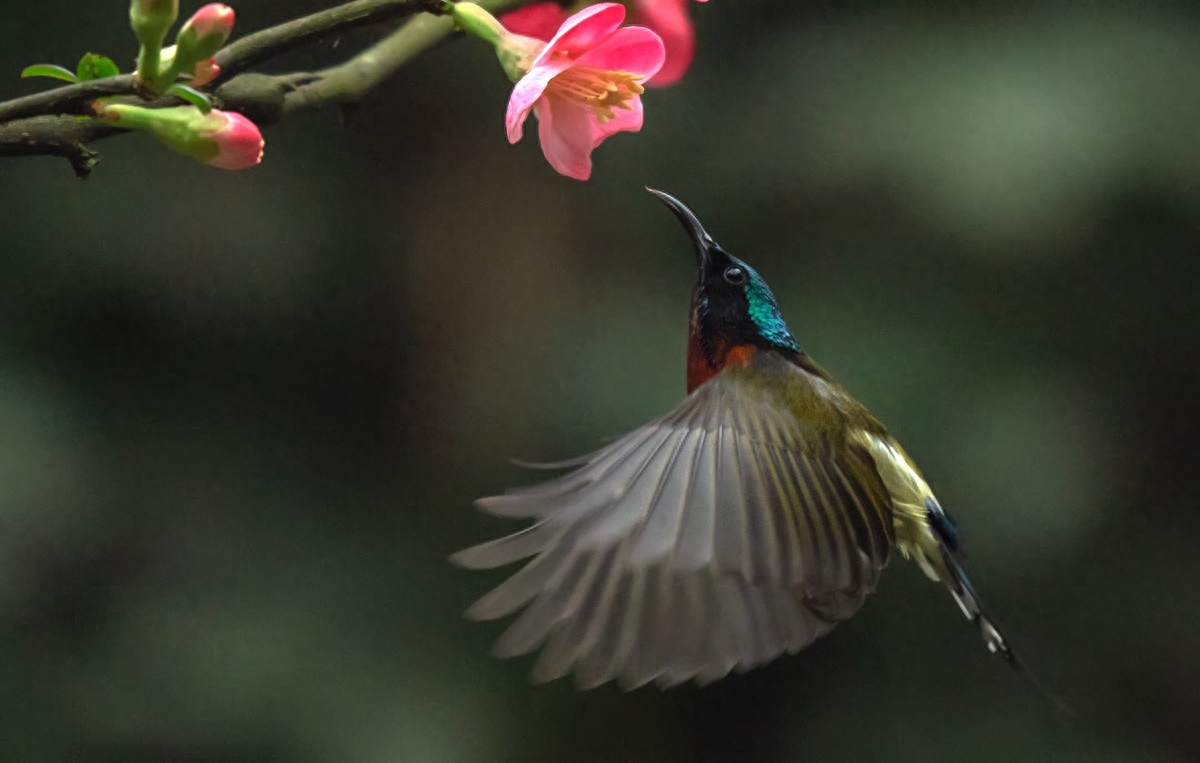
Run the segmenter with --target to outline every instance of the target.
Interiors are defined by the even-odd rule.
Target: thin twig
[[[234,41],[221,50],[216,57],[223,80],[279,55],[318,41],[329,35],[417,13],[429,7],[428,0],[356,0],[348,3],[265,29]],[[130,73],[60,87],[0,103],[0,123],[37,115],[68,114],[87,114],[89,103],[99,97],[139,94],[136,78]]]
[[[227,46],[217,56],[224,80],[209,85],[219,107],[241,112],[264,127],[292,114],[328,104],[353,105],[415,56],[447,37],[454,29],[449,18],[425,14],[411,20],[379,42],[337,66],[314,73],[301,72],[279,75],[240,72],[277,56],[352,28],[369,25],[441,7],[431,0],[357,0],[251,34]],[[0,156],[49,155],[67,157],[78,177],[86,178],[99,157],[87,144],[126,132],[89,116],[91,102],[98,97],[118,95],[146,97],[131,74],[61,87],[0,103]],[[479,0],[479,4],[493,11],[517,7],[532,0]]]
[[[286,93],[283,106],[283,116],[332,103],[347,106],[354,106],[361,102],[368,92],[390,77],[402,66],[419,53],[431,47],[454,30],[453,23],[448,17],[437,17],[425,15],[414,19],[399,30],[372,48],[340,65],[320,72],[309,81],[298,86]]]
[[[428,0],[357,0],[262,30],[230,43],[217,54],[217,63],[221,68],[220,82],[272,58],[320,41],[334,34],[399,18],[435,8]]]
[[[136,78],[131,74],[124,74],[55,88],[0,103],[0,123],[33,116],[46,115],[76,114],[85,113],[87,104],[100,97],[135,94],[137,90]]]

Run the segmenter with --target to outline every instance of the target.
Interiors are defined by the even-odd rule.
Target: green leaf
[[[210,112],[212,108],[207,96],[194,88],[181,84],[175,84],[166,90],[166,93],[178,97],[197,107],[201,112],[206,114]]]
[[[25,68],[21,74],[21,78],[41,77],[45,77],[57,79],[77,84],[80,80],[74,73],[63,67],[51,64],[37,64]]]
[[[86,81],[119,75],[119,67],[109,58],[98,54],[88,53],[81,58],[77,66],[77,75],[79,80]]]

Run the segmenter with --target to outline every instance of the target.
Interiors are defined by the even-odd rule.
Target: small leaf
[[[201,112],[206,114],[210,112],[212,107],[206,95],[191,87],[181,84],[175,84],[166,90],[167,94],[173,95],[197,107]]]
[[[81,58],[77,66],[77,75],[81,82],[119,75],[119,69],[115,63],[109,58],[98,54],[88,53]]]
[[[77,83],[81,81],[76,75],[65,68],[57,65],[49,64],[37,64],[25,68],[21,74],[21,78],[41,77],[45,77],[57,79],[73,83]]]

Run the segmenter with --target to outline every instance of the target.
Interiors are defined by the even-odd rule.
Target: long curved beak
[[[698,219],[684,204],[672,196],[662,191],[647,187],[647,191],[661,200],[676,216],[693,239],[696,251],[698,266],[703,267],[707,259],[709,252],[717,246],[711,236],[706,232]]]

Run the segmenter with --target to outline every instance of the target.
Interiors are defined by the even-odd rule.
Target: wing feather
[[[744,367],[730,367],[703,385],[668,414],[585,457],[565,462],[576,470],[552,480],[477,502],[482,509],[498,516],[534,519],[529,528],[457,553],[452,560],[472,569],[496,567],[532,557],[525,566],[471,607],[467,615],[481,619],[499,618],[525,608],[496,643],[496,654],[509,656],[541,649],[532,674],[535,680],[550,680],[574,672],[581,689],[616,680],[627,689],[652,681],[669,686],[690,680],[705,683],[803,648],[859,608],[887,560],[892,536],[890,499],[868,457],[844,445],[850,416],[828,382],[773,355]],[[817,407],[813,419],[798,402]]]
[[[584,689],[593,688],[615,678],[623,645],[627,641],[626,634],[635,627],[638,614],[638,606],[634,600],[637,587],[645,576],[639,571],[619,575],[616,588],[613,595],[613,602],[624,605],[614,605],[610,615],[593,625],[598,633],[594,648],[584,655],[576,675],[579,686]]]
[[[673,560],[675,568],[681,570],[695,570],[708,566],[713,559],[717,493],[716,475],[719,456],[717,432],[705,429],[698,446],[691,474],[687,496],[687,508],[680,520],[680,527]]]
[[[706,433],[701,429],[691,429],[686,431],[660,484],[660,492],[651,503],[647,518],[637,535],[631,553],[630,563],[635,566],[644,566],[665,556],[678,544],[680,526],[687,502],[691,481],[695,472],[697,454]]]
[[[468,618],[482,620],[493,619],[510,614],[550,587],[555,574],[567,558],[573,555],[573,547],[568,543],[552,544],[546,553],[540,555],[500,585],[474,603],[467,611]],[[468,557],[473,567],[481,566],[473,555]],[[459,561],[466,552],[462,552],[455,561]]]
[[[577,604],[570,616],[562,620],[535,664],[533,675],[535,681],[542,682],[556,679],[567,674],[581,652],[591,647],[587,638],[589,629],[603,606],[614,579],[619,574],[616,563],[617,547],[609,547],[590,556],[594,561],[590,584],[575,591],[572,598]]]
[[[608,502],[606,510],[579,540],[582,545],[591,548],[603,547],[629,534],[633,528],[644,522],[649,508],[656,504],[655,500],[667,475],[674,457],[687,433],[685,429],[665,430],[664,436],[654,439],[655,444],[648,457],[633,470],[626,486],[614,486],[601,489],[601,483],[596,483],[595,491]]]
[[[660,564],[646,571],[645,596],[638,625],[627,657],[618,678],[622,686],[627,689],[634,689],[655,679],[664,669],[656,655],[663,634],[669,631],[672,578],[665,565]]]
[[[747,561],[748,552],[745,545],[747,500],[739,455],[738,441],[739,437],[734,428],[722,427],[716,431],[718,457],[715,483],[716,497],[715,504],[718,508],[714,516],[713,540],[714,563],[720,568],[743,576],[752,574]]]
[[[583,583],[593,558],[575,553],[567,547],[569,559],[560,561],[556,569],[549,569],[542,574],[542,589],[530,591],[532,583],[525,584],[520,592],[526,602],[532,599],[530,606],[506,629],[497,642],[493,652],[498,656],[507,657],[532,652],[545,641],[556,624],[572,614],[571,595]],[[497,607],[501,602],[488,602],[488,606],[480,607],[489,598],[486,596],[468,610],[468,616],[480,619],[493,619],[500,616],[492,614],[492,607]],[[511,603],[516,597],[515,592],[509,601],[503,602],[510,612],[520,607]],[[530,568],[532,564],[510,578],[506,585]]]
[[[808,509],[801,514],[812,523],[812,540],[819,563],[817,573],[806,581],[814,588],[841,584],[840,563],[833,520],[828,516],[827,507],[822,490],[806,454],[789,452],[789,456],[793,462],[798,483],[803,495],[803,505]]]

